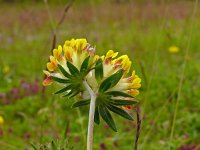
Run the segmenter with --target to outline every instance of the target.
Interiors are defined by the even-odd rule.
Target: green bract
[[[84,90],[84,88],[82,82],[84,78],[88,73],[90,70],[88,63],[89,65],[90,56],[86,57],[81,66],[80,71],[78,68],[68,61],[67,60],[66,64],[69,70],[69,72],[67,72],[59,63],[58,67],[61,73],[68,79],[64,79],[52,76],[52,79],[57,82],[59,83],[66,84],[64,87],[56,92],[54,93],[56,94],[67,93],[62,97],[67,97],[71,98],[75,96]]]

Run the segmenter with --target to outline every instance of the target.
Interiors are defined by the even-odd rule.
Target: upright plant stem
[[[134,150],[138,150],[138,142],[140,134],[141,122],[141,120],[139,112],[139,108],[136,108],[137,120],[137,127],[135,139]]]
[[[93,148],[93,131],[94,121],[95,107],[96,95],[92,90],[85,80],[84,79],[83,83],[85,87],[88,91],[91,97],[90,105],[89,116],[88,128],[87,139],[87,150],[92,150]]]

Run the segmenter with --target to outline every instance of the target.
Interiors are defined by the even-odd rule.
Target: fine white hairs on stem
[[[85,87],[89,93],[91,98],[90,104],[89,115],[88,127],[87,140],[87,150],[92,150],[93,148],[93,131],[94,121],[95,107],[96,95],[85,80],[84,79],[83,83]]]

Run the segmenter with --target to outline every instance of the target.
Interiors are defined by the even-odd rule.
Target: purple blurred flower
[[[2,99],[6,97],[6,94],[4,93],[0,93],[0,99]]]
[[[11,89],[9,93],[12,95],[15,95],[19,93],[17,92],[19,92],[17,88],[12,88],[14,89]]]
[[[9,97],[10,97],[14,100],[16,100],[20,98],[21,98],[20,91],[18,88],[14,88],[12,89],[11,89],[9,93]]]
[[[37,82],[33,83],[30,87],[32,95],[33,94],[37,94],[40,90],[41,89]]]
[[[179,148],[179,150],[200,150],[196,148],[198,147],[194,144],[190,144],[192,145],[184,145]]]
[[[24,136],[25,139],[30,139],[31,135],[29,133],[25,133]]]
[[[106,150],[106,145],[103,143],[101,143],[100,146],[100,150]]]
[[[21,89],[24,91],[22,91],[24,95],[22,96],[26,96],[25,95],[27,96],[30,95],[30,91],[31,85],[28,84],[28,83],[24,83],[21,85]]]
[[[14,87],[9,91],[6,93],[0,93],[0,101],[2,98],[2,103],[7,104],[9,104],[15,101],[23,98],[29,96],[35,95],[39,93],[42,89],[42,86],[38,83],[41,81],[37,80],[36,80],[32,83],[27,83],[26,80],[21,80],[20,85],[21,86],[15,87]]]

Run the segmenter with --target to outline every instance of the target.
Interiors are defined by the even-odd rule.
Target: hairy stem
[[[92,90],[85,80],[84,79],[83,83],[85,87],[88,91],[91,97],[90,105],[89,116],[88,128],[87,139],[87,150],[92,150],[93,148],[93,131],[94,121],[95,107],[96,95]]]

